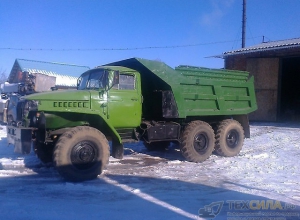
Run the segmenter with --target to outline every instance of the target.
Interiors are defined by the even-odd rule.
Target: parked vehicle
[[[136,58],[132,58],[97,67],[85,72],[79,77],[77,90],[71,91],[58,91],[32,94],[22,98],[16,105],[16,109],[12,122],[7,128],[7,135],[8,143],[13,144],[16,152],[26,154],[30,153],[32,144],[38,157],[44,162],[53,161],[58,171],[66,180],[75,181],[82,181],[96,178],[105,168],[111,155],[116,158],[123,158],[123,143],[134,141],[143,141],[148,149],[166,148],[171,142],[179,143],[182,154],[188,161],[197,162],[204,162],[214,151],[223,156],[236,156],[242,148],[245,137],[250,137],[250,132],[247,114],[257,109],[254,87],[254,78],[250,77],[248,72],[204,68],[188,66],[180,66],[174,69],[162,62]],[[111,153],[110,148],[108,141],[111,141]]]
[[[5,123],[9,122],[6,120],[11,120],[12,114],[8,113],[8,103],[12,96],[14,96],[13,100],[14,99],[19,99],[19,97],[37,92],[41,92],[50,91],[55,88],[56,81],[55,77],[42,74],[38,73],[33,74],[29,74],[29,73],[25,71],[19,73],[17,82],[11,83],[13,82],[5,82],[0,85],[1,96],[0,103],[0,122]]]

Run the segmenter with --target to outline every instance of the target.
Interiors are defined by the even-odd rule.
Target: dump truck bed
[[[253,77],[248,78],[250,73],[238,71],[232,71],[217,69],[211,69],[186,66],[179,66],[174,70],[183,77],[177,77],[180,81],[178,86],[179,88],[179,97],[175,100],[180,100],[187,116],[206,115],[228,115],[247,114],[257,109],[254,88],[254,81]]]

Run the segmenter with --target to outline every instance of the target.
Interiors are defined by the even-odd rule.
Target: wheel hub
[[[208,139],[207,135],[203,133],[201,133],[197,134],[194,138],[194,149],[200,154],[201,154],[205,153],[208,146]]]
[[[78,168],[86,168],[86,166],[92,166],[92,165],[95,161],[97,156],[96,152],[96,148],[92,143],[88,142],[81,142],[79,143],[73,147],[71,154],[71,158],[72,164]]]
[[[227,135],[226,139],[227,145],[231,148],[232,148],[236,147],[239,141],[239,136],[237,131],[235,130],[230,130]]]

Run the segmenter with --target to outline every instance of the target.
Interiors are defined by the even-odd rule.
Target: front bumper
[[[31,150],[32,136],[32,129],[30,128],[17,127],[11,126],[7,126],[7,138],[8,144],[10,144],[14,145],[14,152],[16,153],[25,154],[29,154]]]

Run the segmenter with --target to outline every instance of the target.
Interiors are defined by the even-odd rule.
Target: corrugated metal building
[[[300,38],[294,38],[296,39],[281,40],[279,41],[267,42],[233,51],[225,52],[221,57],[225,59],[225,68],[233,70],[242,70],[249,71],[255,78],[255,84],[258,106],[258,110],[250,115],[250,120],[269,121],[300,121],[300,91],[299,87],[300,83]]]
[[[66,64],[49,62],[29,60],[23,59],[16,59],[13,66],[8,78],[8,83],[14,83],[18,81],[18,77],[19,73],[26,71],[30,73],[28,74],[33,74],[38,73],[57,78],[56,79],[56,86],[58,89],[62,89],[75,88],[77,84],[77,79],[82,73],[86,71],[91,68],[85,66],[81,66]]]

